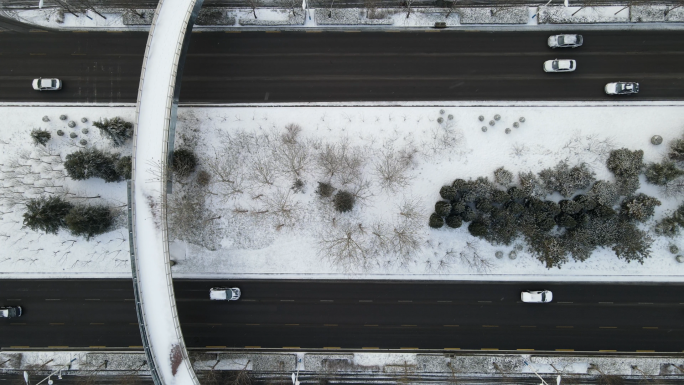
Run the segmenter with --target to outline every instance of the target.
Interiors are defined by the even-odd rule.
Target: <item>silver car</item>
[[[525,291],[521,292],[521,298],[522,302],[529,303],[548,303],[552,301],[553,296],[551,291],[547,290],[541,291]]]
[[[62,83],[60,79],[52,78],[39,78],[33,80],[32,85],[34,90],[42,91],[53,90],[60,90],[62,87]]]
[[[11,318],[20,317],[22,314],[22,308],[19,306],[8,306],[4,307],[0,307],[0,318]]]
[[[544,62],[543,68],[545,72],[570,72],[575,71],[576,67],[576,61],[571,59],[556,59],[552,60],[548,60]]]
[[[639,83],[633,82],[613,82],[605,85],[604,90],[606,94],[611,95],[634,94],[639,93]]]
[[[547,41],[549,48],[575,48],[581,46],[583,43],[583,39],[582,35],[572,34],[565,34],[561,35],[554,35],[549,37]]]

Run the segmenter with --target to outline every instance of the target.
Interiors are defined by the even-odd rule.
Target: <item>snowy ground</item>
[[[361,173],[369,183],[366,196],[350,213],[337,213],[315,193],[317,182],[323,180],[318,167],[311,162],[299,177],[305,184],[301,193],[291,189],[295,177],[273,166],[272,185],[257,182],[255,163],[232,163],[243,166],[243,193],[230,195],[226,185],[212,175],[210,201],[215,202],[207,237],[198,241],[214,250],[179,240],[171,245],[174,277],[233,277],[474,280],[537,280],[681,281],[683,267],[666,248],[673,243],[684,249],[682,239],[655,238],[651,257],[642,265],[621,261],[609,250],[598,250],[587,262],[569,262],[560,269],[548,270],[524,249],[514,261],[507,256],[512,247],[497,247],[469,235],[466,228],[430,230],[426,220],[439,196],[439,188],[457,178],[491,177],[494,169],[504,165],[509,171],[539,171],[562,160],[588,163],[599,179],[613,179],[604,164],[607,148],[643,149],[645,162],[661,160],[668,141],[684,134],[680,105],[583,106],[574,106],[570,103],[553,103],[556,107],[543,107],[541,103],[510,103],[504,107],[480,103],[409,103],[401,107],[366,105],[342,107],[331,104],[312,106],[249,106],[180,108],[176,146],[195,145],[202,169],[229,165],[236,155],[228,141],[279,140],[290,122],[301,126],[300,140],[309,144],[312,156],[327,144],[347,142],[349,151],[358,149],[365,163]],[[20,208],[2,215],[0,247],[9,251],[0,261],[0,276],[129,276],[127,234],[123,226],[88,243],[63,231],[56,235],[42,235],[22,228]],[[373,255],[363,269],[342,267],[321,256],[317,239],[346,225],[370,229],[372,225],[393,226],[400,221],[398,207],[405,200],[418,202],[418,211],[423,215],[417,233],[422,247],[403,265],[390,255]],[[12,159],[20,159],[23,152],[37,150],[28,137],[31,128],[40,127],[54,131],[48,147],[64,156],[78,146],[67,136],[101,117],[121,116],[131,120],[134,108],[80,107],[2,107],[0,111],[6,122],[1,134],[3,171],[8,171]],[[391,147],[395,152],[410,148],[415,160],[407,171],[406,186],[382,189],[374,166]],[[64,185],[83,196],[103,195],[114,205],[125,203],[125,183],[106,184],[98,180],[75,182],[66,179]],[[641,191],[662,199],[654,218],[642,227],[646,229],[680,203],[677,199],[661,197],[657,188],[641,179]],[[491,268],[478,272],[457,253],[463,251],[476,252],[492,263]],[[256,159],[267,166],[271,160],[264,147],[254,147],[254,153],[241,159]],[[292,212],[274,214],[275,197],[288,198]],[[106,146],[97,129],[89,130],[89,145]],[[73,130],[57,117],[64,113],[79,124]],[[654,133],[664,137],[664,145],[654,146],[648,141]],[[482,132],[478,115],[484,115],[488,132]],[[340,179],[333,177],[334,187],[349,188]],[[502,117],[492,128],[486,123],[498,114]],[[63,138],[53,134],[59,127],[67,133]],[[526,119],[517,129],[511,125],[521,117]],[[493,254],[501,249],[507,257],[496,259]],[[82,116],[90,118],[88,124],[79,123]],[[30,159],[34,167],[48,167]],[[51,117],[48,123],[40,121],[43,115]],[[441,116],[446,123],[436,123]]]

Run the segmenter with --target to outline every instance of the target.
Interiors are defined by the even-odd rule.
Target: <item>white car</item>
[[[42,91],[51,90],[60,90],[62,87],[62,83],[60,79],[52,78],[39,78],[33,80],[32,85],[34,90]]]
[[[543,67],[545,72],[570,72],[575,71],[576,67],[576,61],[571,59],[556,59],[550,60],[545,61]]]
[[[631,94],[635,94],[639,92],[639,83],[633,82],[613,82],[606,84],[604,89],[606,94],[611,95]]]
[[[22,308],[19,306],[9,306],[5,307],[0,307],[0,318],[11,318],[20,317],[22,314]]]
[[[210,300],[234,301],[239,299],[241,295],[241,292],[239,288],[216,287],[210,289]]]
[[[521,292],[521,298],[522,302],[529,303],[547,303],[551,302],[553,297],[552,292],[547,290],[541,291],[525,291]]]
[[[549,37],[547,41],[549,48],[575,48],[581,46],[583,43],[583,39],[582,35],[572,34],[565,34],[561,35],[554,35]]]

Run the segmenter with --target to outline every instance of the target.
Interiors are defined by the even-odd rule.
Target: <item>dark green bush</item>
[[[477,218],[477,214],[469,207],[466,207],[462,213],[460,214],[463,221],[465,222],[469,222],[474,220]]]
[[[203,186],[203,187],[208,185],[211,181],[211,174],[205,170],[200,170],[197,175],[197,176],[196,180],[198,185]]]
[[[30,199],[26,204],[26,213],[23,214],[24,220],[24,225],[35,231],[43,231],[46,233],[57,233],[59,229],[65,225],[65,217],[74,205],[63,200],[62,198],[52,196],[50,197],[42,197],[35,199]]]
[[[510,195],[507,193],[503,191],[499,190],[494,190],[492,193],[492,203],[503,205],[507,203],[512,199]]]
[[[195,154],[189,149],[185,148],[177,149],[173,153],[172,169],[176,175],[182,178],[189,176],[190,174],[194,172],[197,166],[197,159]]]
[[[115,164],[118,159],[118,154],[107,153],[94,148],[90,148],[77,151],[67,155],[64,163],[64,167],[70,177],[75,180],[83,180],[95,177],[103,178],[106,182],[116,182],[121,180],[121,175],[117,173]]]
[[[621,215],[630,219],[642,222],[653,216],[655,207],[661,205],[661,202],[657,199],[646,195],[642,193],[635,196],[627,198],[621,203]]]
[[[573,200],[562,200],[558,203],[560,208],[563,213],[571,214],[575,214],[581,211],[583,206],[579,203]]]
[[[643,151],[641,150],[631,151],[625,148],[611,151],[608,159],[606,163],[608,169],[612,172],[619,178],[624,178],[635,177],[640,173],[643,166]]]
[[[468,230],[471,235],[478,237],[483,237],[488,234],[487,233],[487,226],[484,222],[478,221],[474,221],[468,226]]]
[[[447,201],[437,201],[435,205],[435,213],[436,213],[441,216],[444,217],[448,216],[451,212],[452,206],[451,208],[451,204]]]
[[[673,161],[666,160],[660,163],[650,163],[646,168],[644,172],[647,181],[653,184],[663,186],[669,182],[683,175],[684,175],[684,171],[678,169]]]
[[[335,209],[339,212],[347,212],[352,210],[355,203],[355,198],[353,194],[347,191],[342,190],[335,194],[333,201]]]
[[[132,156],[123,156],[116,161],[115,168],[116,173],[125,179],[130,180],[132,176]]]
[[[112,141],[115,146],[123,145],[125,141],[133,137],[134,127],[132,123],[124,121],[121,117],[115,117],[111,119],[102,119],[99,121],[94,121],[92,126],[98,127],[102,135],[107,137]]]
[[[440,196],[444,199],[449,201],[457,199],[458,195],[457,189],[451,186],[443,186],[440,190]]]
[[[504,188],[509,186],[513,181],[513,174],[509,171],[504,168],[505,167],[500,167],[494,171],[494,181],[498,184],[504,187]]]
[[[597,202],[593,199],[585,195],[581,194],[574,197],[573,200],[579,204],[580,204],[582,209],[588,211],[593,210],[596,206]]]
[[[88,240],[92,237],[106,232],[111,228],[113,221],[110,209],[105,206],[94,206],[80,205],[73,207],[65,217],[65,222],[67,227],[73,235],[81,236],[85,236]]]
[[[577,227],[577,223],[573,216],[572,216],[568,214],[564,213],[559,215],[555,218],[556,225],[564,227],[570,229]]]
[[[511,199],[520,201],[525,199],[527,196],[524,191],[520,188],[515,186],[508,188],[507,193]]]
[[[490,200],[485,198],[486,199],[478,199],[476,203],[476,209],[483,213],[487,213],[491,212],[494,207],[491,202]]]
[[[445,221],[447,226],[451,228],[458,228],[462,226],[462,220],[460,216],[458,215],[452,214],[447,217]]]
[[[464,212],[467,206],[465,202],[461,200],[456,201],[452,202],[451,208],[451,212],[454,214],[460,214]]]
[[[47,142],[51,139],[51,134],[49,131],[41,129],[33,129],[30,134],[34,142],[35,143],[33,144],[46,146]]]
[[[436,213],[434,213],[430,215],[429,220],[429,226],[433,228],[441,228],[444,224],[444,220],[441,216]]]

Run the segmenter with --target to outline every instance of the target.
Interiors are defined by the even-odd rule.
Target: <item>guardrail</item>
[[[183,358],[182,363],[190,374],[193,383],[199,385],[199,382],[190,363],[179,322],[173,286],[168,243],[168,231],[166,209],[166,201],[167,189],[170,190],[168,167],[169,157],[173,150],[173,138],[175,134],[175,122],[177,106],[177,98],[174,104],[176,79],[187,30],[189,24],[196,17],[203,0],[189,1],[189,6],[185,13],[176,44],[172,70],[169,75],[164,122],[162,155],[160,160],[162,177],[161,206],[161,227],[167,289],[170,300],[174,328]],[[143,305],[144,295],[139,284],[140,276],[137,262],[137,250],[133,228],[135,221],[135,185],[129,182],[129,241],[131,245],[131,262],[136,300],[136,306],[143,344],[149,362],[153,379],[156,385],[163,385],[164,383],[157,370],[155,354],[147,334],[145,314]],[[135,122],[137,127],[140,111],[140,104],[151,43],[164,0],[161,0],[155,11],[146,46],[138,92],[135,116]],[[135,157],[137,145],[137,136],[133,144],[133,157]],[[134,175],[136,162],[134,161],[132,170]],[[174,135],[169,135],[172,130]]]

